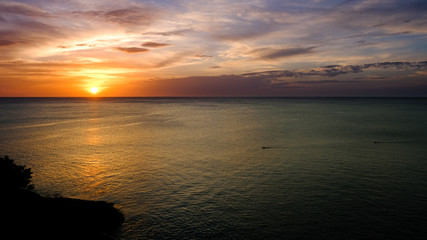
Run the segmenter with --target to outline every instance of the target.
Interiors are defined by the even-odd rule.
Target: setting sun
[[[98,93],[98,91],[99,91],[97,87],[92,87],[90,90],[91,93],[94,94]]]

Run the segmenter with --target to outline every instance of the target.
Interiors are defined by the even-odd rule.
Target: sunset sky
[[[207,1],[185,0],[160,0],[156,1],[130,0],[34,0],[8,1],[0,0],[0,97],[23,96],[47,97],[96,96],[427,96],[427,0],[294,0],[215,0]]]

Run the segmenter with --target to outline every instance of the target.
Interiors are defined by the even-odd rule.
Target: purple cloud
[[[119,47],[115,48],[115,49],[122,52],[131,53],[140,53],[149,51],[149,49],[136,47]]]
[[[126,26],[140,26],[149,25],[153,21],[154,17],[158,11],[155,9],[150,8],[134,7],[128,7],[130,8],[115,9],[108,11],[101,10],[83,11],[74,11],[73,14],[78,17],[82,17],[91,18],[95,20],[104,21],[118,24]]]
[[[190,32],[195,31],[192,29],[178,29],[176,30],[171,31],[157,32],[144,32],[143,35],[151,35],[168,36],[183,36]]]
[[[4,40],[0,39],[0,47],[4,46],[8,46],[16,44],[16,42],[7,40]]]
[[[258,59],[267,60],[274,60],[282,58],[313,53],[313,49],[317,47],[313,46],[312,47],[302,48],[294,47],[296,48],[282,48],[278,49],[272,48],[260,48],[250,51],[250,55],[251,54],[255,55]]]
[[[141,45],[141,46],[146,47],[155,48],[159,48],[164,47],[172,45],[171,44],[156,42],[148,41],[150,42],[146,42],[142,44]]]
[[[363,72],[363,70],[372,68],[377,69],[391,68],[412,70],[427,69],[427,61],[421,62],[385,62],[357,65],[329,65],[317,68],[298,70],[284,70],[257,72],[234,75],[208,76],[197,76],[167,79],[152,81],[143,87],[164,96],[276,96],[289,94],[293,96],[333,95],[340,96],[348,94],[354,94],[362,96],[376,93],[396,95],[401,85],[392,80],[377,79],[373,78],[327,79],[322,79],[310,80],[304,77],[309,77],[313,76],[330,78],[351,73],[357,74]],[[419,95],[427,96],[427,92],[422,93],[421,89],[427,89],[427,83],[419,85],[410,85],[406,86],[408,92],[413,92]],[[409,76],[410,70],[406,75],[402,75],[403,79]]]

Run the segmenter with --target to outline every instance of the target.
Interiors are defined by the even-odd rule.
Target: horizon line
[[[80,96],[72,96],[68,97],[58,96],[4,96],[6,97],[0,96],[0,99],[10,99],[17,98],[15,99],[22,98],[20,99],[27,98],[36,98],[43,99],[54,98],[73,99],[71,98],[79,99],[77,98],[84,99],[90,99],[97,100],[95,99],[116,98],[189,98],[187,99],[196,98],[427,98],[427,96],[104,96],[100,97]]]

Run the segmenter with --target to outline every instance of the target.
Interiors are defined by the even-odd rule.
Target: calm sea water
[[[201,99],[133,98],[73,99],[61,98],[0,99],[0,153],[32,168],[35,187],[41,195],[55,195],[113,202],[125,213],[126,221],[116,236],[120,239],[391,239],[420,239],[426,235],[427,217],[427,99]]]

